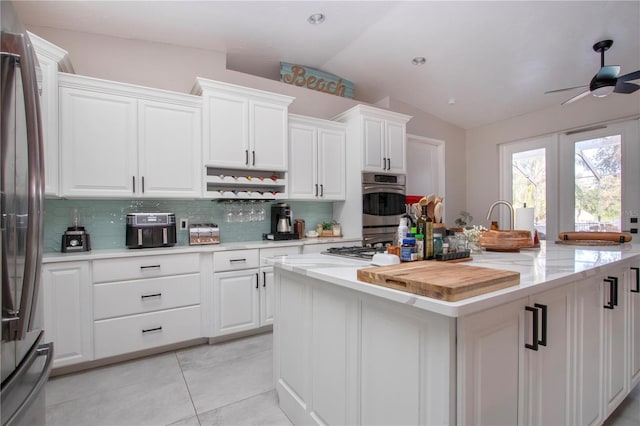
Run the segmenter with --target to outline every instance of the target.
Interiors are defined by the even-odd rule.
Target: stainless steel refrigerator
[[[42,245],[43,211],[43,151],[38,89],[36,74],[37,60],[27,34],[18,21],[11,2],[2,0],[0,4],[0,137],[0,200],[1,212],[0,221],[1,237],[0,242],[2,289],[2,320],[0,414],[2,425],[41,425],[45,424],[44,386],[49,376],[53,354],[53,345],[43,343],[42,310],[38,300]]]

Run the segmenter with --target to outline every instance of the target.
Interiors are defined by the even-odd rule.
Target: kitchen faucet
[[[510,227],[509,229],[513,230],[514,224],[514,211],[513,206],[510,202],[503,200],[499,200],[495,202],[489,207],[489,208],[487,216],[487,221],[490,221],[490,218],[493,210],[497,205],[502,204],[506,205],[509,209],[510,213]]]

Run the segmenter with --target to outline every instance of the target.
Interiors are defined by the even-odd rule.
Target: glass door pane
[[[540,238],[544,239],[546,235],[547,207],[546,195],[547,191],[546,185],[547,181],[546,176],[546,161],[545,148],[539,148],[539,149],[517,152],[512,155],[512,191],[513,205],[519,207],[534,207],[534,227],[537,231]]]
[[[621,154],[621,135],[615,135],[578,141],[574,143],[575,160],[574,177],[575,181],[574,202],[574,219],[576,231],[608,231],[619,232],[621,228],[621,196],[622,184],[621,173],[622,169]]]

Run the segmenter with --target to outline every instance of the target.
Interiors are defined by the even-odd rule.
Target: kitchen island
[[[324,255],[291,256],[275,260],[276,280],[274,337],[275,377],[281,408],[295,424],[537,424],[600,424],[640,381],[640,295],[637,291],[640,247],[629,244],[605,247],[562,246],[543,243],[539,249],[510,253],[483,253],[464,264],[520,272],[520,285],[454,302],[440,301],[356,280],[358,269],[372,266],[366,262]]]

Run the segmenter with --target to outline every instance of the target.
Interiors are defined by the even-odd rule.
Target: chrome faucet
[[[487,221],[490,221],[490,218],[493,210],[497,205],[502,204],[506,205],[509,209],[510,213],[510,230],[513,230],[514,224],[514,210],[513,206],[510,202],[503,200],[499,200],[495,202],[489,207],[489,208],[487,216]]]

